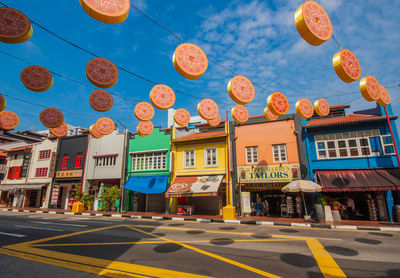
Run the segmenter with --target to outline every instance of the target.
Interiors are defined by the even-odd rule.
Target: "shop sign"
[[[69,171],[57,171],[56,174],[56,178],[65,178],[74,177],[78,177],[82,176],[82,170],[71,170]]]
[[[241,205],[242,203],[242,212],[245,213],[251,213],[251,207],[250,196],[250,192],[241,192],[241,196],[242,200]]]
[[[59,187],[57,184],[55,187],[54,185],[54,189],[53,187],[51,198],[50,205],[57,205],[58,198],[59,194]]]
[[[56,162],[56,154],[57,154],[56,152],[52,152],[51,157],[50,164],[49,177],[52,178],[54,177]]]
[[[286,182],[291,182],[289,181],[300,179],[300,164],[283,164],[282,166],[278,165],[271,165],[249,166],[238,166],[238,183],[263,183]]]

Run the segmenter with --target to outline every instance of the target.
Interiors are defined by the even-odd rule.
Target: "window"
[[[7,179],[12,180],[19,179],[20,177],[21,170],[21,166],[16,166],[14,167],[9,167],[7,177]]]
[[[382,136],[382,143],[384,151],[384,154],[387,155],[391,154],[395,154],[394,148],[392,140],[391,135],[384,135],[386,136]]]
[[[51,150],[43,150],[39,152],[39,159],[48,159],[50,158]]]
[[[246,147],[246,159],[247,163],[251,164],[256,163],[258,163],[258,147],[256,146],[252,146],[254,147]]]
[[[166,169],[167,161],[167,151],[160,151],[158,152],[137,153],[132,155],[132,171],[153,170],[162,170]]]
[[[218,166],[217,160],[218,162],[217,153],[217,148],[206,148],[205,151],[205,167],[214,167]]]
[[[340,133],[323,135],[317,135],[314,137],[316,142],[316,146],[318,159],[335,158],[345,158],[358,157],[369,156],[373,155],[371,151],[370,140],[371,137],[379,136],[379,130],[367,130],[365,131],[356,131]]]
[[[67,169],[68,167],[68,158],[69,160],[68,154],[64,154],[62,160],[62,169]]]
[[[35,178],[36,177],[47,177],[47,174],[48,168],[36,168]]]
[[[195,168],[195,150],[185,150],[184,153],[184,168]]]
[[[106,156],[96,157],[95,159],[95,163],[96,167],[101,167],[114,166],[116,165],[116,161],[117,155],[112,155],[114,156]]]
[[[77,153],[76,155],[75,168],[82,168],[82,163],[83,157],[82,153]]]
[[[282,144],[278,145],[273,145],[273,158],[274,162],[286,162],[287,160],[286,148],[286,144]]]

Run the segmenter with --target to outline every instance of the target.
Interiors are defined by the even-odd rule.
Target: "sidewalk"
[[[361,220],[344,220],[336,222],[318,222],[314,220],[306,221],[301,218],[271,217],[255,216],[245,217],[237,216],[235,220],[224,220],[221,215],[186,215],[168,214],[149,212],[126,212],[122,213],[116,212],[109,212],[87,211],[80,213],[74,213],[69,210],[55,209],[20,208],[19,208],[0,208],[0,211],[24,212],[35,213],[64,214],[69,215],[95,216],[116,217],[138,219],[168,220],[181,221],[209,222],[235,224],[280,226],[306,227],[315,228],[338,229],[388,231],[400,232],[400,223],[396,222],[365,221]]]

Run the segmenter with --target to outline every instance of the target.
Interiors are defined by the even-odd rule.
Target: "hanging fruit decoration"
[[[229,94],[233,101],[234,101],[239,104],[243,105],[248,103],[252,101],[253,100],[255,95],[255,91],[253,86],[250,80],[243,76],[239,75],[237,75],[230,80],[227,86],[227,89]]]
[[[239,123],[246,123],[249,118],[248,110],[245,107],[241,105],[236,105],[236,106],[232,108],[231,113],[234,120]]]
[[[304,98],[297,101],[295,106],[297,114],[302,118],[305,119],[311,118],[313,116],[314,112],[314,108],[312,104],[308,99]]]
[[[321,117],[328,116],[330,112],[330,107],[327,101],[326,100],[321,98],[321,99],[318,100],[314,102],[315,112]]]
[[[80,3],[83,9],[88,15],[97,20],[104,23],[112,24],[116,24],[125,21],[128,16],[130,7],[130,1],[128,0],[80,0]]]
[[[89,103],[91,107],[95,110],[99,112],[105,112],[111,109],[113,105],[113,98],[111,94],[106,91],[102,90],[97,90],[93,92],[92,92],[89,97]]]
[[[173,57],[173,64],[177,72],[184,77],[188,79],[198,79],[204,74],[207,69],[208,65],[208,61],[206,55],[201,48],[193,44],[187,43],[183,43],[176,48]]]
[[[59,137],[63,137],[67,135],[68,131],[68,126],[64,121],[61,125],[55,128],[49,128],[50,133],[54,136]]]
[[[160,110],[166,110],[170,108],[174,105],[175,101],[175,94],[173,90],[168,86],[164,85],[155,85],[152,89],[150,93],[150,100],[153,106]]]
[[[305,41],[314,46],[318,46],[327,41],[332,37],[333,30],[332,29],[332,25],[328,15],[321,5],[313,1],[306,1],[296,10],[295,15],[295,24],[298,31],[301,36]]]
[[[335,70],[335,71],[341,80],[347,83],[349,83],[353,82],[357,80],[361,77],[361,68],[357,58],[350,50],[344,49],[334,55],[333,60],[333,66]]]
[[[18,126],[19,122],[19,117],[13,112],[4,110],[0,112],[0,129],[6,130],[10,130],[14,129]]]
[[[380,92],[380,96],[377,100],[377,103],[382,106],[386,106],[386,105],[390,104],[391,100],[390,96],[386,88],[381,85],[379,86]]]
[[[198,104],[197,109],[197,110],[201,118],[202,118],[205,120],[210,120],[216,118],[218,114],[218,107],[216,103],[213,100],[209,99],[204,99]]]
[[[94,85],[101,88],[109,88],[115,85],[118,79],[118,70],[116,66],[110,61],[104,58],[94,58],[87,63],[86,70],[86,74],[89,81]]]
[[[51,73],[45,68],[41,66],[37,65],[32,65],[23,69],[20,75],[20,78],[25,87],[30,90],[36,92],[42,92],[47,90],[50,89],[53,84],[53,79]]]
[[[104,135],[99,132],[98,131],[96,128],[96,124],[92,124],[89,129],[90,134],[95,138],[98,139],[102,138]]]
[[[113,132],[115,125],[111,118],[106,117],[102,117],[97,120],[95,128],[100,134],[107,135]]]
[[[380,96],[380,86],[377,80],[372,76],[368,76],[363,78],[360,80],[360,90],[363,97],[369,102],[378,100]]]
[[[6,106],[6,101],[2,94],[0,94],[0,111],[4,110],[4,109]]]
[[[181,109],[177,109],[174,114],[174,120],[178,125],[183,126],[187,125],[190,121],[190,114],[186,109],[180,108]]]
[[[135,106],[134,113],[135,117],[141,121],[149,121],[153,118],[155,111],[154,113],[154,109],[150,103],[146,102],[140,102]]]
[[[137,131],[140,136],[144,137],[151,134],[153,131],[154,127],[152,122],[150,121],[140,121],[137,127]]]
[[[273,121],[277,120],[279,116],[278,116],[273,113],[272,113],[268,107],[269,106],[265,107],[264,112],[264,114],[267,120],[269,121]]]
[[[289,109],[289,103],[285,95],[279,92],[275,92],[269,96],[267,100],[267,105],[270,111],[274,114],[278,116],[281,116],[287,113]]]
[[[59,126],[64,122],[64,118],[63,113],[59,110],[55,108],[45,108],[40,114],[40,120],[43,125],[49,128],[55,128]]]
[[[32,35],[33,31],[30,21],[26,15],[19,11],[15,9],[7,7],[0,7],[0,41],[6,43],[21,43],[29,40]]]
[[[215,119],[207,120],[207,121],[210,126],[215,127],[219,125],[221,121],[221,118],[219,114],[218,113],[217,117],[213,118]]]

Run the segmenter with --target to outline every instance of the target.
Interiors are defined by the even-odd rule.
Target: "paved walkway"
[[[282,226],[311,227],[333,229],[367,230],[396,231],[400,232],[400,223],[396,222],[387,222],[358,220],[345,220],[334,222],[319,222],[314,220],[306,221],[302,218],[275,217],[253,216],[245,217],[237,216],[235,220],[224,220],[221,215],[187,215],[169,214],[150,212],[126,212],[122,213],[116,212],[109,212],[87,211],[80,213],[74,213],[69,210],[57,209],[20,208],[0,208],[0,210],[7,211],[21,212],[42,213],[57,214],[78,215],[95,216],[118,217],[141,219],[168,220],[185,221],[212,222],[238,224],[269,225]]]

